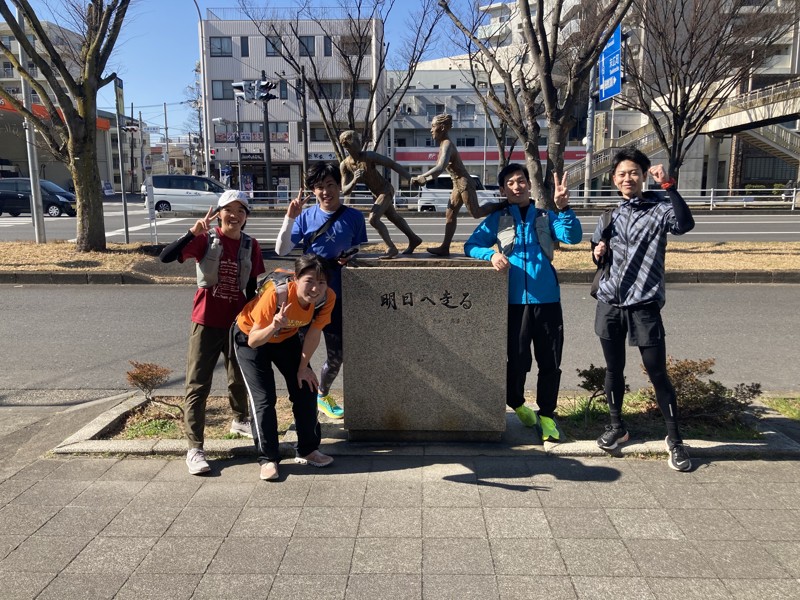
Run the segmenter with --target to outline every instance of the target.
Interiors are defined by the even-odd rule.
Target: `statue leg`
[[[451,200],[446,212],[446,219],[444,237],[442,244],[437,247],[428,248],[427,251],[432,254],[439,256],[449,256],[449,248],[456,230],[457,224],[458,213],[463,202],[460,196],[456,192],[455,197],[451,196]]]
[[[384,242],[387,246],[387,252],[379,257],[386,259],[394,258],[399,252],[392,240],[387,227],[381,220],[383,214],[387,211],[387,207],[391,205],[392,201],[391,197],[387,198],[385,194],[382,194],[377,197],[372,209],[369,219],[369,224],[377,231]]]
[[[396,226],[409,240],[409,244],[407,248],[401,252],[403,255],[410,255],[422,243],[422,239],[416,235],[403,217],[398,212],[394,206],[391,206],[387,208],[385,213],[388,220]]]

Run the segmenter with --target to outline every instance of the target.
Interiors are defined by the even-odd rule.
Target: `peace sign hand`
[[[196,222],[190,230],[192,234],[196,236],[208,231],[210,227],[210,225],[217,213],[216,205],[208,208],[206,216],[196,221]]]
[[[311,195],[304,196],[304,187],[301,185],[296,198],[290,202],[287,208],[287,217],[294,219],[300,216],[305,205],[311,197]]]
[[[288,324],[288,319],[287,315],[288,311],[292,304],[282,303],[280,309],[275,315],[273,319],[272,324],[274,330],[276,334]]]
[[[560,182],[556,173],[553,173],[554,181],[554,201],[557,209],[561,210],[569,205],[569,191],[567,185],[567,174],[564,173]]]

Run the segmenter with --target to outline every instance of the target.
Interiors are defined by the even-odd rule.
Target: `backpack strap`
[[[305,252],[308,252],[313,242],[326,233],[335,222],[345,211],[347,207],[343,202],[338,209],[316,230],[305,244]]]

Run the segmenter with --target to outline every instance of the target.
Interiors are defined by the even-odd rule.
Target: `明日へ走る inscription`
[[[450,309],[459,309],[470,310],[472,307],[472,301],[470,292],[462,292],[451,293],[448,289],[440,293],[410,292],[401,292],[393,291],[380,294],[380,306],[387,309],[398,310],[398,308],[407,307],[411,308],[417,306],[438,306]]]

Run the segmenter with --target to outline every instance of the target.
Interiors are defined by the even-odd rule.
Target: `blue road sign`
[[[599,61],[599,99],[601,102],[611,98],[621,93],[622,87],[621,56],[622,52],[621,39],[621,25],[618,25],[602,52]]]

